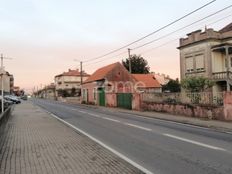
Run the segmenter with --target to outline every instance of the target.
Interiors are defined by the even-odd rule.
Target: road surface
[[[154,173],[169,174],[178,174],[182,173],[195,174],[217,174],[221,173],[226,174],[232,173],[232,134],[219,132],[209,129],[166,121],[150,118],[145,118],[131,114],[123,113],[80,105],[75,105],[46,100],[34,99],[33,102],[44,109],[85,132],[89,134],[98,140],[142,166],[146,169]]]

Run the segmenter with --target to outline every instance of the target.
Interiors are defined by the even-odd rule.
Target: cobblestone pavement
[[[16,106],[7,123],[5,123],[5,128],[0,130],[0,174],[47,174],[45,173],[54,174],[58,173],[63,174],[69,173],[82,174],[106,174],[110,173],[115,174],[125,174],[129,173],[132,174],[143,173],[136,168],[85,136],[75,131],[71,128],[58,121],[39,108],[28,101]]]

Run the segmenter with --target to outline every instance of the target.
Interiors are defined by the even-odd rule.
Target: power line
[[[170,40],[169,41],[157,46],[152,48],[139,53],[139,54],[143,54],[154,50],[158,48],[162,47],[171,43],[175,41],[179,40],[179,38],[186,36],[184,35],[182,36],[181,36],[177,38]],[[232,16],[232,14],[231,14],[227,16],[226,16],[215,21],[211,23],[207,24],[207,26],[210,26],[223,20],[228,18],[228,17]]]
[[[83,62],[87,62],[102,58],[103,57],[107,56],[120,50],[126,48],[131,45],[140,41],[158,32],[170,26],[187,17],[198,11],[215,2],[217,0],[213,0],[204,5],[198,8],[183,16],[164,26],[144,36],[130,43],[119,48],[109,52],[100,56],[88,59],[85,61]]]
[[[111,59],[124,54],[128,52],[127,51],[123,51],[125,52],[122,52],[118,54],[108,58],[107,59]],[[106,60],[106,59],[103,60],[101,60],[96,62],[90,63],[84,66],[84,67],[94,64],[99,63]]]
[[[134,48],[131,50],[134,50],[145,46],[150,44],[154,42],[162,39],[175,33],[182,30],[195,24],[206,19],[215,15],[219,13],[232,7],[232,5],[228,6],[220,10],[209,15],[194,22],[178,29],[174,31],[160,37],[155,39],[155,40],[150,41]]]
[[[156,41],[160,40],[168,36],[169,36],[174,33],[188,27],[197,23],[204,20],[205,19],[213,16],[227,9],[232,7],[232,5],[231,5],[229,6],[228,6],[220,10],[205,17],[183,27],[179,29],[174,31],[175,32],[168,33],[167,35],[161,36],[161,37],[147,43],[146,44],[147,46],[148,44],[148,43],[152,43]],[[179,39],[179,36],[178,38],[170,40],[170,41],[163,43],[165,44],[158,45],[158,46],[148,50],[141,53],[139,54],[143,54],[151,50],[159,48],[175,41]],[[95,62],[85,65],[86,66],[87,66],[97,63],[105,61],[107,59],[111,59],[123,54],[127,52],[128,51],[125,51],[117,55]],[[215,21],[212,23],[211,23],[207,25],[211,25],[218,22],[231,16],[232,16],[232,14],[231,14],[227,16],[219,19],[220,20]],[[138,46],[138,47],[131,49],[134,50],[139,48],[146,45],[144,44],[142,46]],[[183,35],[182,37],[184,37]]]
[[[177,40],[179,40],[179,38],[186,36],[184,35],[182,36],[181,36],[177,38],[170,40],[169,41],[157,46],[150,49],[144,51],[138,54],[143,54],[151,51],[164,46],[173,42]],[[211,23],[207,24],[207,26],[210,26],[221,21],[230,17],[231,15],[232,17],[232,14],[231,14],[227,16],[226,16],[215,21]]]

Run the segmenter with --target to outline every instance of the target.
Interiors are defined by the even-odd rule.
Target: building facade
[[[14,82],[14,80],[13,75],[12,75],[8,72],[4,70],[3,70],[0,77],[0,90],[1,92],[2,88],[1,82],[3,78],[3,90],[5,94],[9,94],[13,92]]]
[[[68,72],[65,72],[61,74],[55,76],[55,87],[56,95],[57,97],[62,96],[64,96],[65,93],[67,96],[72,95],[80,95],[81,89],[81,76],[82,76],[82,81],[85,81],[90,75],[84,72],[82,72],[82,75],[81,74],[81,73],[78,69],[74,70],[69,69]]]
[[[214,93],[225,91],[230,91],[232,83],[232,23],[222,29],[218,31],[211,29],[206,28],[204,32],[200,30],[195,31],[188,34],[186,38],[180,38],[180,44],[178,48],[180,51],[180,71],[181,79],[191,76],[201,76],[206,77],[215,81],[215,84],[211,91]]]

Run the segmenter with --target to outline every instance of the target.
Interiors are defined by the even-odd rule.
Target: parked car
[[[4,98],[4,110],[5,110],[10,106],[14,104],[15,103],[9,100]],[[0,95],[0,108],[2,103],[2,98]],[[1,113],[1,108],[0,111]]]
[[[24,96],[21,96],[22,101],[23,100],[27,100],[28,99],[27,95],[22,95]]]
[[[4,99],[9,100],[15,103],[16,104],[17,104],[21,103],[20,99],[18,97],[10,95],[6,95],[5,97],[4,95]]]

